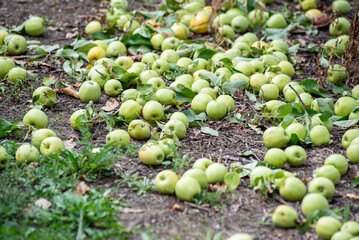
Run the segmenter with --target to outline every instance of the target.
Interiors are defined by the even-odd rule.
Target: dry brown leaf
[[[65,37],[67,39],[71,39],[77,36],[78,35],[79,35],[78,31],[76,31],[72,33],[67,33]]]
[[[72,86],[70,87],[63,88],[57,91],[58,92],[69,95],[70,96],[72,96],[78,99],[79,99],[79,94]]]
[[[352,194],[348,194],[345,196],[349,199],[352,199],[358,201],[359,201],[359,196]]]
[[[174,204],[174,205],[169,207],[169,210],[172,211],[184,211],[184,207],[178,204]]]
[[[79,181],[76,185],[76,190],[75,190],[72,192],[76,195],[80,195],[82,196],[86,194],[86,192],[90,190],[90,189],[84,181],[80,182]]]
[[[50,26],[46,28],[46,30],[51,31],[56,31],[61,29],[58,27]]]
[[[146,212],[146,209],[138,209],[128,208],[124,208],[123,211],[125,213],[139,213]]]
[[[111,112],[115,110],[117,110],[115,109],[119,106],[119,102],[115,99],[111,99],[111,101],[107,101],[106,104],[107,105],[101,108],[101,109],[107,112]]]
[[[65,147],[68,151],[69,150],[75,147],[77,144],[73,138],[70,139],[65,141],[64,142]]]
[[[25,61],[19,60],[15,60],[14,58],[14,61],[16,64],[24,66],[26,64],[28,63]]]
[[[223,183],[224,184],[215,183],[217,184],[212,184],[208,185],[208,188],[213,192],[226,191],[228,187],[227,184]]]
[[[52,205],[51,202],[44,198],[40,198],[40,199],[35,200],[34,204],[39,207],[40,207],[45,210],[46,210]]]

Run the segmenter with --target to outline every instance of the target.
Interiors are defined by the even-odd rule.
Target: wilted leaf
[[[240,178],[238,174],[234,172],[229,172],[231,173],[227,173],[224,178],[224,182],[228,185],[228,190],[231,191],[235,190],[238,186],[240,182]]]
[[[74,139],[75,138],[71,138],[71,139],[64,141],[65,148],[68,150],[73,149],[77,144]]]
[[[204,133],[214,136],[219,136],[219,135],[218,131],[213,129],[209,127],[201,127],[201,132]]]
[[[169,210],[172,211],[183,211],[184,209],[184,207],[178,204],[174,204],[174,205],[169,207]]]
[[[226,183],[220,184],[221,183],[218,183],[214,184],[209,184],[208,187],[212,192],[218,192],[222,191],[223,192],[227,190],[228,186]]]
[[[107,105],[101,108],[101,109],[107,112],[111,112],[115,110],[117,110],[115,109],[119,106],[119,102],[115,99],[111,99],[111,101],[107,101],[106,104]]]
[[[80,182],[77,182],[76,185],[76,190],[73,190],[73,193],[76,195],[80,195],[82,196],[86,194],[90,189],[84,181]]]
[[[51,202],[44,198],[40,198],[40,199],[35,200],[34,204],[39,207],[40,207],[45,210],[46,210],[51,206]]]

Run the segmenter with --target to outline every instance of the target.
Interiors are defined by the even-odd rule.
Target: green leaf
[[[182,57],[186,56],[190,56],[192,53],[196,51],[204,48],[205,47],[204,44],[193,43],[187,44],[189,43],[183,43],[176,50],[178,54]]]
[[[201,127],[201,132],[204,133],[214,136],[219,136],[219,135],[218,131],[213,129],[209,127]]]
[[[222,76],[217,77],[217,75],[211,72],[200,72],[199,75],[202,79],[208,80],[216,86],[220,86],[219,87],[223,84],[221,84],[223,76],[221,77]]]
[[[277,117],[283,118],[288,115],[291,114],[293,109],[292,104],[288,103],[283,105],[282,105],[278,108],[277,113],[276,112]]]
[[[357,119],[353,119],[355,120],[349,120],[335,121],[333,124],[340,127],[347,128],[351,127],[352,126],[357,124],[359,120]]]
[[[143,45],[152,47],[152,45],[149,38],[146,38],[141,35],[137,33],[138,34],[130,35],[132,36],[126,35],[122,40],[122,42],[127,46],[139,45]]]
[[[357,177],[353,179],[353,186],[355,187],[359,186],[359,177]]]
[[[234,172],[229,172],[231,173],[227,173],[224,177],[224,181],[228,186],[228,190],[230,191],[234,191],[238,186],[240,182],[240,178],[238,174]]]
[[[237,80],[229,81],[228,81],[223,84],[222,89],[224,92],[234,94],[237,89],[240,88],[244,90],[248,85],[248,82],[244,80],[240,79]]]
[[[166,15],[167,12],[165,11],[144,11],[143,10],[139,11],[140,14],[147,18],[152,19],[157,19]]]
[[[283,128],[287,128],[294,120],[295,119],[294,117],[290,115],[286,115],[283,119],[281,123],[281,125]]]
[[[238,153],[238,156],[248,157],[249,156],[255,156],[255,154],[251,151],[246,151],[242,153]]]
[[[23,22],[23,23],[15,28],[10,30],[10,32],[23,33],[25,33],[25,22]]]
[[[12,123],[4,119],[0,119],[0,138],[2,138],[9,135],[12,132],[19,130],[21,128],[18,128],[18,121],[16,120],[15,119]]]
[[[332,210],[328,209],[320,209],[322,210],[317,210],[313,212],[312,212],[306,217],[306,221],[304,225],[302,226],[298,225],[296,226],[298,230],[303,232],[309,230],[311,226],[312,222],[313,223],[320,218],[324,216],[330,216],[335,218],[340,221],[341,219],[341,217],[333,212]]]
[[[249,100],[252,101],[256,101],[257,100],[255,95],[246,90],[245,93]]]
[[[179,84],[173,89],[176,94],[176,101],[183,103],[186,102],[191,102],[192,100],[196,95],[191,89],[187,88],[183,85],[181,84]]]
[[[288,30],[286,29],[281,29],[265,28],[265,30],[263,31],[266,36],[267,40],[271,40],[282,39],[288,36],[289,34]]]
[[[92,34],[91,33],[90,37],[96,40],[106,40],[111,38],[112,37],[108,34],[103,32],[97,32]]]
[[[293,55],[297,53],[299,49],[300,45],[299,43],[294,45],[293,45],[290,47],[289,48],[288,54]]]
[[[55,79],[53,77],[49,76],[48,76],[44,78],[42,84],[46,86],[49,86],[55,82]]]
[[[329,68],[330,65],[329,60],[324,57],[324,56],[323,54],[320,58],[320,66],[321,66],[325,68]]]
[[[332,98],[317,98],[316,101],[317,99],[318,106],[321,112],[328,112],[332,114],[334,114],[334,102]]]
[[[57,55],[60,56],[61,56],[65,58],[78,58],[79,56],[79,54],[78,53],[71,49],[60,49],[57,51]]]
[[[323,112],[319,117],[319,119],[323,122],[324,122],[329,119],[329,118],[333,116],[333,114],[327,111]]]
[[[343,94],[344,92],[348,92],[349,90],[347,86],[346,87],[345,83],[341,83],[337,84],[334,84],[333,87],[333,93],[338,94]]]
[[[175,15],[171,15],[167,17],[165,21],[166,25],[169,26],[173,26],[171,25],[177,21],[177,17]]]
[[[209,49],[204,49],[206,50],[201,51],[199,55],[198,54],[197,58],[202,58],[208,60],[208,59],[213,58],[211,57],[217,53],[217,52],[213,50]]]
[[[183,112],[187,117],[189,121],[189,122],[200,121],[206,121],[207,118],[205,113],[201,113],[197,115],[195,113],[191,108],[189,108],[183,111]]]

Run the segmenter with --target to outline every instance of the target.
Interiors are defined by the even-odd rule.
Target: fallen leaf
[[[65,37],[67,39],[71,39],[79,35],[78,31],[76,31],[72,33],[67,33]]]
[[[117,110],[115,109],[119,106],[119,102],[115,99],[111,99],[111,101],[107,101],[106,104],[107,105],[101,108],[101,109],[107,112],[111,112],[115,110]]]
[[[70,87],[63,88],[61,89],[56,91],[58,94],[58,92],[61,93],[71,96],[75,97],[75,98],[79,99],[79,94],[72,86]]]
[[[359,196],[352,194],[348,194],[345,196],[349,199],[353,199],[357,201],[359,201]]]
[[[228,187],[227,184],[223,183],[224,184],[215,183],[217,184],[212,184],[208,185],[208,188],[213,192],[226,191]]]
[[[124,208],[123,211],[125,213],[139,213],[146,212],[146,210],[144,209],[138,209],[128,208]]]
[[[40,198],[40,199],[35,200],[34,204],[39,207],[40,207],[45,210],[46,210],[51,206],[51,202],[44,198]]]
[[[76,185],[76,190],[75,190],[72,192],[76,195],[80,195],[82,196],[86,194],[86,192],[90,190],[90,189],[84,181],[80,182],[79,181]]]
[[[178,204],[174,204],[174,205],[169,207],[169,210],[172,211],[184,211],[184,207]]]
[[[64,142],[65,148],[68,150],[73,149],[77,144],[73,138],[70,139],[65,141]]]

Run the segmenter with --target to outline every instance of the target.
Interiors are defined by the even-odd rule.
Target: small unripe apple
[[[274,14],[266,21],[267,27],[272,28],[278,29],[279,28],[283,28],[287,27],[287,23],[285,18],[284,17],[281,13],[278,13]]]
[[[227,106],[223,101],[219,101],[213,100],[209,102],[206,107],[206,113],[210,119],[214,120],[218,120],[223,118],[226,115],[227,111]]]
[[[130,142],[130,138],[129,134],[125,131],[120,129],[117,129],[107,134],[106,139],[106,143],[113,143],[113,146],[123,148],[121,149],[125,149],[126,148],[126,144],[129,144]]]
[[[83,82],[79,90],[79,95],[80,99],[82,102],[87,103],[91,101],[96,102],[97,102],[101,95],[101,88],[99,84],[97,82],[93,81],[86,81],[84,82]]]
[[[316,170],[316,173],[318,177],[325,177],[329,179],[335,184],[337,184],[339,181],[341,176],[339,172],[334,166],[330,165],[325,165]]]
[[[227,168],[222,164],[218,163],[213,163],[207,167],[206,171],[205,171],[208,181],[209,184],[222,183],[224,182],[224,176],[225,176],[227,172]]]
[[[8,81],[12,83],[16,83],[18,81],[24,81],[26,80],[28,75],[26,70],[22,68],[18,67],[14,67],[8,72],[8,76],[7,77]]]
[[[278,148],[272,148],[268,150],[264,158],[264,161],[268,163],[271,166],[277,168],[282,168],[283,166],[287,161],[287,156],[283,150]]]
[[[206,174],[203,170],[199,169],[192,168],[192,169],[187,170],[183,175],[183,177],[185,177],[187,176],[195,178],[197,180],[201,187],[201,189],[205,189],[207,186],[208,181],[207,178]]]
[[[0,146],[0,169],[4,169],[10,158],[9,155],[4,147]]]
[[[298,220],[299,220],[298,215],[295,209],[286,205],[279,205],[275,210],[272,216],[272,220],[274,224],[276,227],[285,228],[290,228],[295,227]]]
[[[294,146],[287,147],[285,150],[286,155],[288,164],[292,167],[298,167],[302,165],[303,165],[307,158],[307,155],[305,150],[303,147],[296,145],[292,145]]]
[[[102,30],[102,26],[100,22],[95,20],[96,21],[92,21],[87,24],[85,28],[85,33],[89,35],[90,35],[97,32],[101,32]]]
[[[175,191],[175,187],[179,179],[176,173],[170,170],[163,170],[156,175],[155,182],[156,189],[159,193],[164,194],[173,194]]]
[[[335,188],[334,184],[330,179],[323,177],[319,177],[315,178],[309,183],[308,188],[308,192],[311,193],[318,193],[322,195],[326,198],[330,198],[334,196],[335,192]]]
[[[329,143],[330,139],[330,134],[328,129],[324,126],[320,125],[315,125],[310,131],[309,136],[311,141],[315,146],[319,146],[324,145]]]
[[[329,204],[327,200],[322,194],[316,193],[311,193],[307,195],[303,198],[303,200],[301,206],[302,211],[305,216],[309,215],[312,212],[323,209],[329,209]]]
[[[164,159],[165,156],[163,151],[161,147],[156,144],[151,143],[147,143],[141,147],[139,151],[139,157],[142,162],[146,165],[160,165]]]
[[[61,149],[65,148],[65,146],[62,140],[58,137],[47,137],[41,142],[40,147],[40,151],[42,155],[46,156],[52,154],[59,154]]]
[[[31,144],[38,148],[40,148],[40,145],[43,140],[48,137],[55,137],[56,135],[56,134],[53,130],[49,129],[43,128],[37,130],[32,133]]]
[[[33,92],[32,98],[34,102],[35,99],[37,99],[36,103],[37,102],[47,107],[49,107],[53,105],[57,102],[56,96],[56,92],[54,90],[47,86],[43,86],[38,88]]]
[[[289,138],[288,134],[285,129],[284,129],[280,127],[271,127],[264,131],[263,138],[264,143],[267,148],[282,148],[288,144]]]
[[[337,168],[341,175],[343,175],[347,172],[348,168],[348,162],[346,158],[342,155],[338,154],[333,154],[326,158],[326,159],[324,163],[326,165],[332,165]]]
[[[263,166],[258,166],[253,169],[250,174],[250,184],[253,188],[255,185],[255,180],[258,178],[263,177],[265,179],[269,177],[269,176],[273,174],[273,172],[270,168]]]
[[[44,128],[48,125],[48,118],[47,116],[42,110],[38,109],[31,109],[25,114],[23,118],[23,122],[25,126],[31,126],[37,128],[37,129]]]
[[[128,127],[128,132],[131,137],[138,140],[143,140],[149,138],[151,133],[150,134],[150,129],[147,123],[142,120],[132,120]]]
[[[188,177],[182,177],[177,183],[175,187],[175,192],[177,197],[182,200],[185,201],[190,201],[190,202],[194,200],[194,198],[199,196],[201,192],[201,188],[200,185],[197,180],[192,177],[186,176]]]
[[[293,201],[293,202],[302,200],[306,193],[306,189],[307,191],[305,184],[299,179],[295,177],[289,177],[285,179],[284,183],[280,186],[280,191],[279,189],[280,194],[284,199],[289,201]]]
[[[325,239],[331,239],[332,235],[334,235],[340,229],[342,225],[340,221],[335,218],[331,216],[323,216],[317,221],[315,229],[316,229],[316,232],[320,238]]]
[[[18,163],[21,164],[25,162],[33,162],[38,160],[40,156],[40,154],[37,148],[31,144],[25,143],[18,148],[16,152],[15,157]]]

